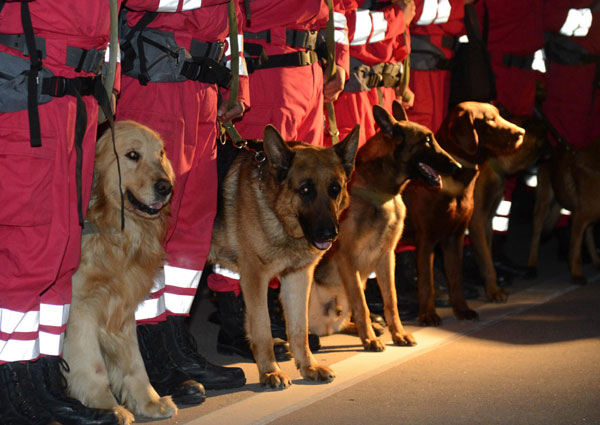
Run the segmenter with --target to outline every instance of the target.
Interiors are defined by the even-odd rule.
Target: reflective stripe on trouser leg
[[[39,355],[39,343],[38,336],[40,313],[39,311],[20,312],[0,307],[0,362],[22,361],[36,359]]]
[[[196,292],[202,274],[202,270],[195,270],[187,269],[165,265],[165,302],[166,308],[169,313],[180,315],[189,314]]]
[[[492,220],[492,229],[497,232],[505,232],[508,230],[510,209],[511,209],[511,202],[503,199],[498,206],[495,217]]]
[[[39,346],[40,354],[56,356],[61,355],[64,339],[65,331],[69,315],[70,305],[58,305],[42,303],[40,307]]]
[[[140,303],[137,308],[135,314],[135,320],[147,320],[157,318],[166,312],[164,295],[165,287],[165,275],[164,268],[162,268],[156,275],[154,279],[154,285],[148,298]]]

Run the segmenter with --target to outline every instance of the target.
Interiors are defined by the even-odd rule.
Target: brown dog
[[[328,149],[315,147],[302,143],[286,144],[274,127],[267,125],[264,131],[264,150],[267,160],[260,161],[250,152],[242,151],[234,161],[225,178],[222,191],[223,202],[215,221],[209,258],[212,263],[221,265],[240,274],[240,283],[246,308],[246,330],[258,368],[261,384],[276,388],[285,388],[291,384],[289,377],[281,371],[275,359],[267,303],[268,281],[278,275],[281,285],[281,298],[291,350],[302,376],[309,381],[330,381],[335,377],[330,368],[317,364],[308,347],[308,322],[307,318],[308,296],[315,266],[338,235],[340,213],[348,206],[347,183],[353,170],[358,141],[358,126],[341,142]]]
[[[522,117],[508,118],[513,123],[522,127],[526,130],[522,144],[514,153],[490,158],[480,166],[480,172],[477,178],[474,191],[474,207],[472,216],[468,227],[470,240],[482,275],[485,281],[486,298],[492,302],[505,302],[508,297],[508,293],[497,285],[497,276],[492,257],[492,238],[493,234],[492,221],[499,204],[504,194],[505,184],[505,177],[509,176],[526,169],[536,161],[546,144],[545,129],[539,120]]]
[[[534,214],[533,229],[528,266],[534,271],[537,263],[540,239],[544,222],[552,201],[555,198],[560,206],[572,211],[569,251],[569,266],[572,282],[576,284],[586,284],[586,280],[583,274],[581,254],[582,244],[585,232],[588,251],[595,267],[600,267],[600,259],[597,254],[589,226],[600,219],[600,203],[597,192],[597,184],[600,178],[600,139],[597,139],[588,146],[582,147],[576,147],[568,150],[561,146],[557,146],[553,151],[551,159],[541,164],[538,169],[538,181]]]
[[[373,109],[374,117],[381,130],[357,152],[356,168],[349,186],[350,206],[344,213],[340,225],[340,236],[315,269],[315,284],[312,289],[310,308],[310,325],[313,332],[321,335],[339,331],[349,316],[345,298],[347,296],[361,341],[365,349],[371,351],[382,351],[386,347],[373,331],[364,291],[369,274],[375,271],[384,303],[384,315],[395,345],[410,346],[417,344],[411,334],[406,333],[399,318],[395,283],[395,248],[403,231],[405,210],[401,195],[410,178],[418,178],[430,187],[439,188],[442,182],[437,172],[454,173],[460,166],[440,148],[430,130],[418,124],[409,122],[401,105],[397,101],[394,105],[394,118],[384,109],[376,105]]]
[[[496,108],[489,104],[474,102],[465,102],[453,107],[435,136],[441,147],[463,166],[451,176],[442,175],[443,185],[441,190],[432,190],[416,180],[410,182],[402,195],[407,207],[407,215],[416,247],[417,279],[419,306],[419,324],[439,326],[441,320],[435,309],[434,301],[433,272],[434,249],[439,243],[442,250],[450,303],[457,318],[473,320],[478,318],[478,314],[469,308],[464,298],[462,278],[462,265],[464,236],[473,212],[474,204],[473,196],[476,180],[479,173],[479,166],[491,157],[513,153],[523,141],[524,130],[502,118]]]
[[[66,376],[70,394],[89,407],[114,410],[121,424],[130,424],[134,419],[134,414],[152,418],[165,418],[175,414],[178,410],[170,397],[160,397],[150,384],[138,346],[134,313],[138,305],[150,292],[155,275],[164,262],[165,256],[162,244],[165,235],[174,175],[159,135],[148,128],[131,121],[115,123],[116,146],[121,170],[121,186],[125,200],[125,228],[121,232],[121,200],[119,192],[119,175],[110,132],[105,133],[97,142],[93,189],[82,241],[82,256],[80,265],[73,279],[73,293],[63,355],[71,367]]]

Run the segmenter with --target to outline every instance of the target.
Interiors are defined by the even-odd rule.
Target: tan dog
[[[492,302],[505,302],[508,297],[508,293],[497,285],[497,276],[492,255],[492,238],[493,234],[492,223],[496,210],[504,195],[505,183],[505,177],[526,169],[536,161],[546,144],[545,129],[538,120],[517,117],[509,119],[513,123],[522,127],[526,130],[522,145],[512,154],[494,157],[489,159],[481,165],[474,191],[474,207],[473,214],[468,227],[470,240],[482,275],[485,281],[486,298]]]
[[[536,270],[542,228],[552,200],[556,199],[561,207],[568,209],[572,212],[569,251],[569,266],[572,282],[576,284],[586,284],[587,282],[583,274],[581,254],[582,244],[585,232],[587,249],[595,267],[600,268],[600,259],[596,251],[590,226],[600,219],[600,198],[598,198],[597,185],[600,178],[600,139],[597,139],[588,146],[582,147],[577,147],[567,150],[563,147],[555,147],[550,160],[541,164],[538,169],[538,178],[531,244],[528,265],[532,270]]]
[[[414,338],[404,330],[398,313],[395,280],[395,248],[402,234],[406,209],[400,195],[410,179],[416,178],[435,188],[440,188],[441,180],[437,172],[454,173],[460,166],[439,147],[432,132],[425,127],[409,121],[400,103],[394,102],[394,118],[384,109],[376,105],[373,109],[374,117],[381,130],[357,152],[356,168],[349,186],[351,200],[349,208],[344,212],[340,226],[340,236],[316,268],[310,303],[310,330],[322,336],[339,331],[348,323],[350,306],[364,349],[371,351],[382,351],[386,346],[374,333],[364,293],[368,276],[375,271],[384,303],[384,313],[394,344],[404,346],[416,345]]]
[[[330,368],[317,364],[308,347],[307,308],[314,267],[338,235],[338,218],[348,203],[346,186],[352,172],[358,143],[358,126],[340,143],[328,149],[315,147],[301,143],[287,145],[275,128],[269,125],[264,130],[264,151],[267,159],[259,162],[251,152],[242,151],[233,163],[225,179],[222,192],[223,203],[215,221],[209,260],[239,273],[242,292],[246,308],[246,330],[258,368],[261,384],[276,388],[284,388],[291,384],[290,378],[281,371],[275,359],[267,303],[268,281],[278,275],[281,285],[281,297],[292,354],[303,378],[312,381],[330,381],[335,377]]]
[[[433,277],[434,249],[439,243],[443,253],[444,266],[449,292],[449,298],[456,318],[473,320],[478,318],[478,314],[469,308],[464,297],[462,277],[463,244],[465,233],[473,212],[474,205],[473,194],[480,166],[491,157],[509,154],[515,151],[522,142],[525,130],[501,118],[497,108],[490,104],[474,102],[465,102],[453,107],[436,134],[436,138],[442,148],[461,164],[462,168],[451,176],[442,175],[443,185],[441,190],[432,190],[416,180],[410,182],[404,192],[403,197],[407,207],[407,229],[411,227],[411,234],[416,246],[417,280],[419,304],[419,322],[424,325],[439,325],[441,320],[435,309]]]
[[[82,256],[80,266],[73,279],[73,294],[64,348],[64,357],[70,365],[70,371],[66,375],[70,394],[89,407],[114,410],[122,424],[130,424],[134,419],[134,414],[152,418],[166,418],[174,415],[178,411],[170,397],[160,397],[150,384],[138,346],[134,313],[139,303],[147,297],[153,284],[153,278],[166,259],[162,244],[165,235],[174,175],[159,135],[148,128],[131,121],[115,123],[116,148],[119,158],[122,182],[121,186],[125,200],[125,228],[121,232],[121,203],[117,165],[109,130],[99,139],[97,145],[93,189],[82,242]]]

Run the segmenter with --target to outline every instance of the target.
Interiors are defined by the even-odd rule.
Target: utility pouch
[[[26,110],[28,106],[28,75],[30,71],[31,64],[29,60],[4,52],[0,52],[0,113],[14,112]],[[50,102],[52,97],[42,93],[42,85],[38,83],[37,90],[38,105]],[[55,76],[50,70],[43,68],[38,73],[38,78],[40,81],[46,78]]]

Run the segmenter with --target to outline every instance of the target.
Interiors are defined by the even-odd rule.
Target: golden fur
[[[394,344],[402,346],[416,345],[414,338],[404,330],[398,313],[395,280],[395,248],[402,234],[406,210],[401,195],[410,178],[418,178],[432,186],[439,187],[440,181],[437,171],[451,173],[458,168],[458,164],[440,148],[430,130],[418,124],[409,122],[405,112],[397,101],[394,105],[394,117],[378,105],[373,108],[374,117],[381,130],[364,145],[357,154],[355,171],[349,184],[350,206],[343,214],[340,226],[340,236],[315,269],[315,280],[311,293],[309,313],[311,331],[321,336],[342,330],[348,323],[350,306],[364,349],[371,351],[381,351],[386,347],[373,330],[364,292],[368,276],[375,271],[384,303],[384,313]]]
[[[358,140],[357,128],[343,141],[330,148],[321,148],[300,143],[286,144],[275,128],[269,125],[264,130],[264,151],[267,159],[261,164],[251,152],[242,151],[233,163],[224,181],[222,192],[223,201],[214,224],[209,260],[239,273],[242,292],[246,308],[246,331],[258,367],[261,384],[276,388],[285,388],[291,384],[289,377],[281,371],[275,360],[267,303],[268,281],[278,275],[281,285],[281,297],[290,345],[296,364],[304,378],[313,381],[331,381],[335,376],[329,367],[318,365],[308,348],[307,312],[308,296],[315,266],[337,236],[339,214],[347,206],[348,198],[346,184],[353,169]]]
[[[82,254],[80,266],[73,278],[73,294],[64,348],[64,357],[70,365],[70,371],[66,375],[70,394],[89,407],[115,410],[121,424],[128,424],[134,421],[133,414],[156,418],[170,417],[178,411],[170,397],[160,397],[150,384],[138,346],[134,313],[139,303],[147,297],[153,285],[153,279],[166,259],[162,244],[165,235],[174,175],[159,135],[148,128],[131,121],[122,121],[115,124],[116,149],[119,156],[125,205],[125,228],[121,232],[121,202],[116,159],[109,130],[97,142],[94,180],[86,225],[90,232],[84,230],[82,238]]]

